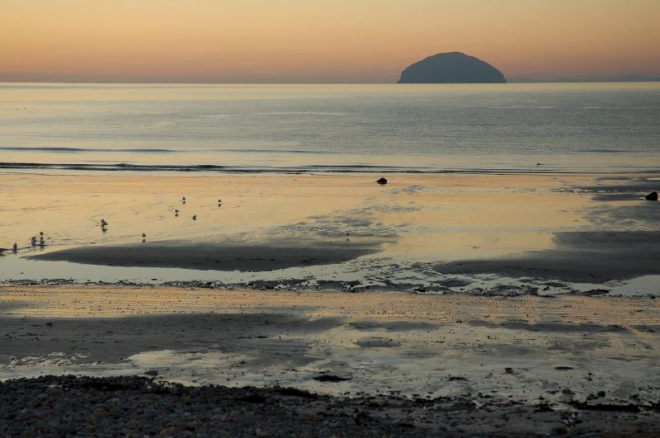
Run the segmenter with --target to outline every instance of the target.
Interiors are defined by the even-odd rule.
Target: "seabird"
[[[197,220],[197,215],[193,215],[192,218],[192,220]]]

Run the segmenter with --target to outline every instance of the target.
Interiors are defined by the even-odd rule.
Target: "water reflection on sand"
[[[209,281],[224,285],[271,282],[342,288],[348,283],[365,288],[416,290],[421,292],[483,290],[529,283],[539,292],[562,292],[601,287],[630,289],[629,280],[645,276],[645,284],[654,283],[657,270],[654,250],[645,247],[657,228],[657,216],[648,211],[657,206],[639,199],[639,195],[656,183],[639,176],[558,175],[554,174],[522,175],[453,174],[439,175],[392,174],[386,187],[377,185],[372,174],[241,175],[219,174],[200,175],[121,173],[70,173],[54,171],[48,174],[0,173],[3,190],[0,194],[0,240],[7,249],[16,241],[20,251],[0,258],[2,280],[14,280],[133,281],[138,282]],[[28,239],[44,230],[46,247],[31,246]],[[106,232],[101,228],[101,220],[107,221]],[[494,274],[500,283],[491,281]]]

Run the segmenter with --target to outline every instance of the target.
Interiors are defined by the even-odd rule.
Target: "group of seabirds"
[[[37,245],[37,239],[35,236],[31,237],[31,246],[33,247],[37,246],[42,247],[46,246],[43,232],[40,232],[39,242]],[[109,224],[103,217],[100,221],[100,225],[103,232],[106,232]],[[381,178],[376,181],[379,185],[386,185],[388,181],[386,178]],[[18,244],[14,242],[12,249],[15,254],[18,250]],[[142,233],[142,243],[146,242],[147,233]],[[174,209],[175,217],[179,217],[179,209]],[[184,195],[181,200],[182,204],[186,205],[186,198]],[[222,200],[218,198],[217,202],[218,202],[217,206],[220,207],[222,206]],[[196,214],[192,216],[192,220],[195,221],[198,219]],[[0,254],[4,250],[0,247]],[[349,234],[347,231],[347,237]]]
[[[42,247],[46,246],[45,238],[43,230],[39,234],[39,241],[37,242],[37,236],[32,236],[30,240],[31,246],[32,248],[37,246]],[[100,225],[103,232],[106,232],[109,224],[103,217],[100,221]],[[19,248],[17,243],[13,243],[12,250],[14,253],[18,253]],[[142,233],[142,243],[146,242],[147,233]],[[174,209],[175,217],[179,217],[179,209]],[[218,198],[218,207],[222,207],[222,200]],[[185,196],[181,199],[182,204],[186,204],[186,198]],[[192,220],[195,221],[198,219],[196,214],[192,216]],[[0,247],[0,253],[3,251]]]
[[[37,244],[37,236],[31,236],[31,247],[35,247],[37,246],[42,247],[46,246],[44,234],[42,230],[39,234],[39,240]],[[658,201],[659,198],[658,192],[652,192],[645,196],[645,200]],[[109,224],[103,217],[100,222],[101,228],[103,232],[106,232]],[[385,178],[381,178],[376,181],[379,185],[386,185],[389,181]],[[17,253],[19,248],[17,243],[14,243],[12,249],[13,253]],[[147,233],[142,233],[142,243],[146,242]],[[174,209],[175,217],[179,217],[179,209]],[[181,200],[182,204],[186,205],[186,198],[184,195]],[[222,207],[222,200],[218,198],[218,207]],[[197,216],[196,214],[191,217],[193,221],[197,221]],[[0,254],[5,250],[0,247]],[[347,238],[350,234],[347,231]],[[540,163],[536,164],[540,166]]]
[[[101,219],[100,223],[103,232],[107,231],[108,222],[103,219]],[[142,238],[142,243],[145,243],[147,235],[143,232],[141,236]],[[175,213],[175,217],[179,217],[179,209],[175,209],[174,212]],[[184,196],[181,200],[182,204],[186,205],[186,197]],[[222,200],[218,198],[218,207],[222,207]],[[192,220],[195,221],[197,220],[197,216],[196,214],[192,216]]]
[[[42,247],[46,246],[45,236],[43,231],[42,230],[39,234],[39,239],[37,242],[37,237],[33,235],[30,239],[31,248],[32,247],[38,247],[36,246]],[[13,243],[12,250],[15,254],[16,253],[18,252],[19,248],[17,243]],[[4,249],[0,247],[0,253],[2,253]]]

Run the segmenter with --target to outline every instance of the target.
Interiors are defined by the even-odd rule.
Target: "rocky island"
[[[475,57],[459,52],[437,54],[426,58],[407,67],[402,73],[398,83],[506,83],[507,81],[503,74],[496,68],[489,64]]]

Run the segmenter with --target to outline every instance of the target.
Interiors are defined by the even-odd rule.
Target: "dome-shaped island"
[[[438,54],[431,56],[413,64],[406,68],[402,73],[398,83],[506,83],[507,81],[503,74],[496,68],[489,64],[475,57],[469,56],[460,52],[452,52]]]

